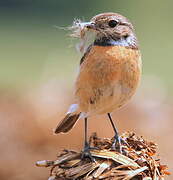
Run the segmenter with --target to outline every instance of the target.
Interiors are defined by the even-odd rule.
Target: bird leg
[[[108,115],[108,116],[112,126],[115,134],[113,138],[114,138],[113,145],[112,143],[112,148],[113,150],[117,150],[118,152],[122,153],[121,140],[121,139],[118,134],[118,132],[115,126],[115,124],[114,124],[111,116],[109,112]]]
[[[95,161],[90,152],[91,148],[92,149],[89,144],[87,138],[87,131],[88,127],[87,118],[83,119],[85,120],[85,124],[84,137],[85,137],[84,144],[84,149],[83,149],[81,158],[83,159],[85,158],[89,158],[92,160],[90,161]]]

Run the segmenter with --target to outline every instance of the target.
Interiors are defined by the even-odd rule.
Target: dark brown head
[[[88,36],[88,32],[93,32],[94,34],[94,43],[95,45],[104,46],[109,46],[113,45],[122,46],[126,46],[126,47],[138,49],[138,44],[134,29],[132,25],[129,20],[125,17],[117,13],[103,13],[95,16],[88,22],[75,21],[73,26],[74,30],[74,35],[81,38],[83,44],[87,44],[85,42],[89,39]]]
[[[133,47],[136,48],[138,47],[137,40],[135,34],[134,29],[132,25],[129,21],[128,19],[121,15],[116,13],[102,13],[104,14],[100,14],[93,17],[88,24],[88,26],[86,22],[86,28],[89,30],[93,30],[96,32],[96,36],[95,43],[99,45],[100,43],[100,46],[103,42],[103,46],[106,43],[110,44],[128,46],[128,45]]]

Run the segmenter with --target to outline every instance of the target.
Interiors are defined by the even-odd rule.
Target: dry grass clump
[[[91,155],[95,158],[95,162],[91,162],[91,160],[87,158],[85,159],[81,159],[81,152],[70,151],[68,150],[64,150],[58,155],[56,160],[52,161],[47,160],[39,161],[36,164],[37,166],[42,167],[51,167],[49,180],[64,180],[73,179],[86,180],[101,179],[131,180],[129,179],[138,180],[164,180],[165,175],[169,175],[169,172],[167,172],[167,166],[161,164],[159,159],[156,159],[156,144],[152,142],[148,142],[141,137],[136,136],[134,133],[125,133],[121,135],[122,143],[122,147],[123,153],[121,154],[115,151],[111,150],[113,140],[106,138],[102,139],[97,137],[95,132],[90,138],[90,145],[96,148],[95,150],[91,150]]]

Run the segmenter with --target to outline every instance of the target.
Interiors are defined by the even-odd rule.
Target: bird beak
[[[96,30],[96,26],[94,22],[85,22],[84,24],[84,28],[85,27],[90,30],[91,29],[92,30]]]

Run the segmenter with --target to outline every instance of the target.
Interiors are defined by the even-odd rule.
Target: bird
[[[75,103],[70,106],[64,118],[62,119],[54,130],[55,134],[69,132],[74,126],[78,119],[84,119],[85,128],[84,129],[85,136],[83,153],[85,157],[91,155],[90,152],[91,148],[88,142],[87,136],[88,122],[88,118],[97,115],[106,114],[113,128],[114,132],[112,148],[118,152],[122,153],[121,139],[111,115],[112,111],[116,111],[126,104],[132,97],[135,93],[139,84],[141,77],[142,68],[141,55],[138,42],[133,25],[127,18],[120,14],[111,12],[105,12],[107,13],[102,13],[95,16],[88,22],[81,22],[79,19],[75,22],[73,27],[75,35],[83,40],[79,48],[83,55],[80,61],[80,66],[78,75],[75,82]],[[93,33],[93,39],[87,45],[87,38],[89,33]]]

